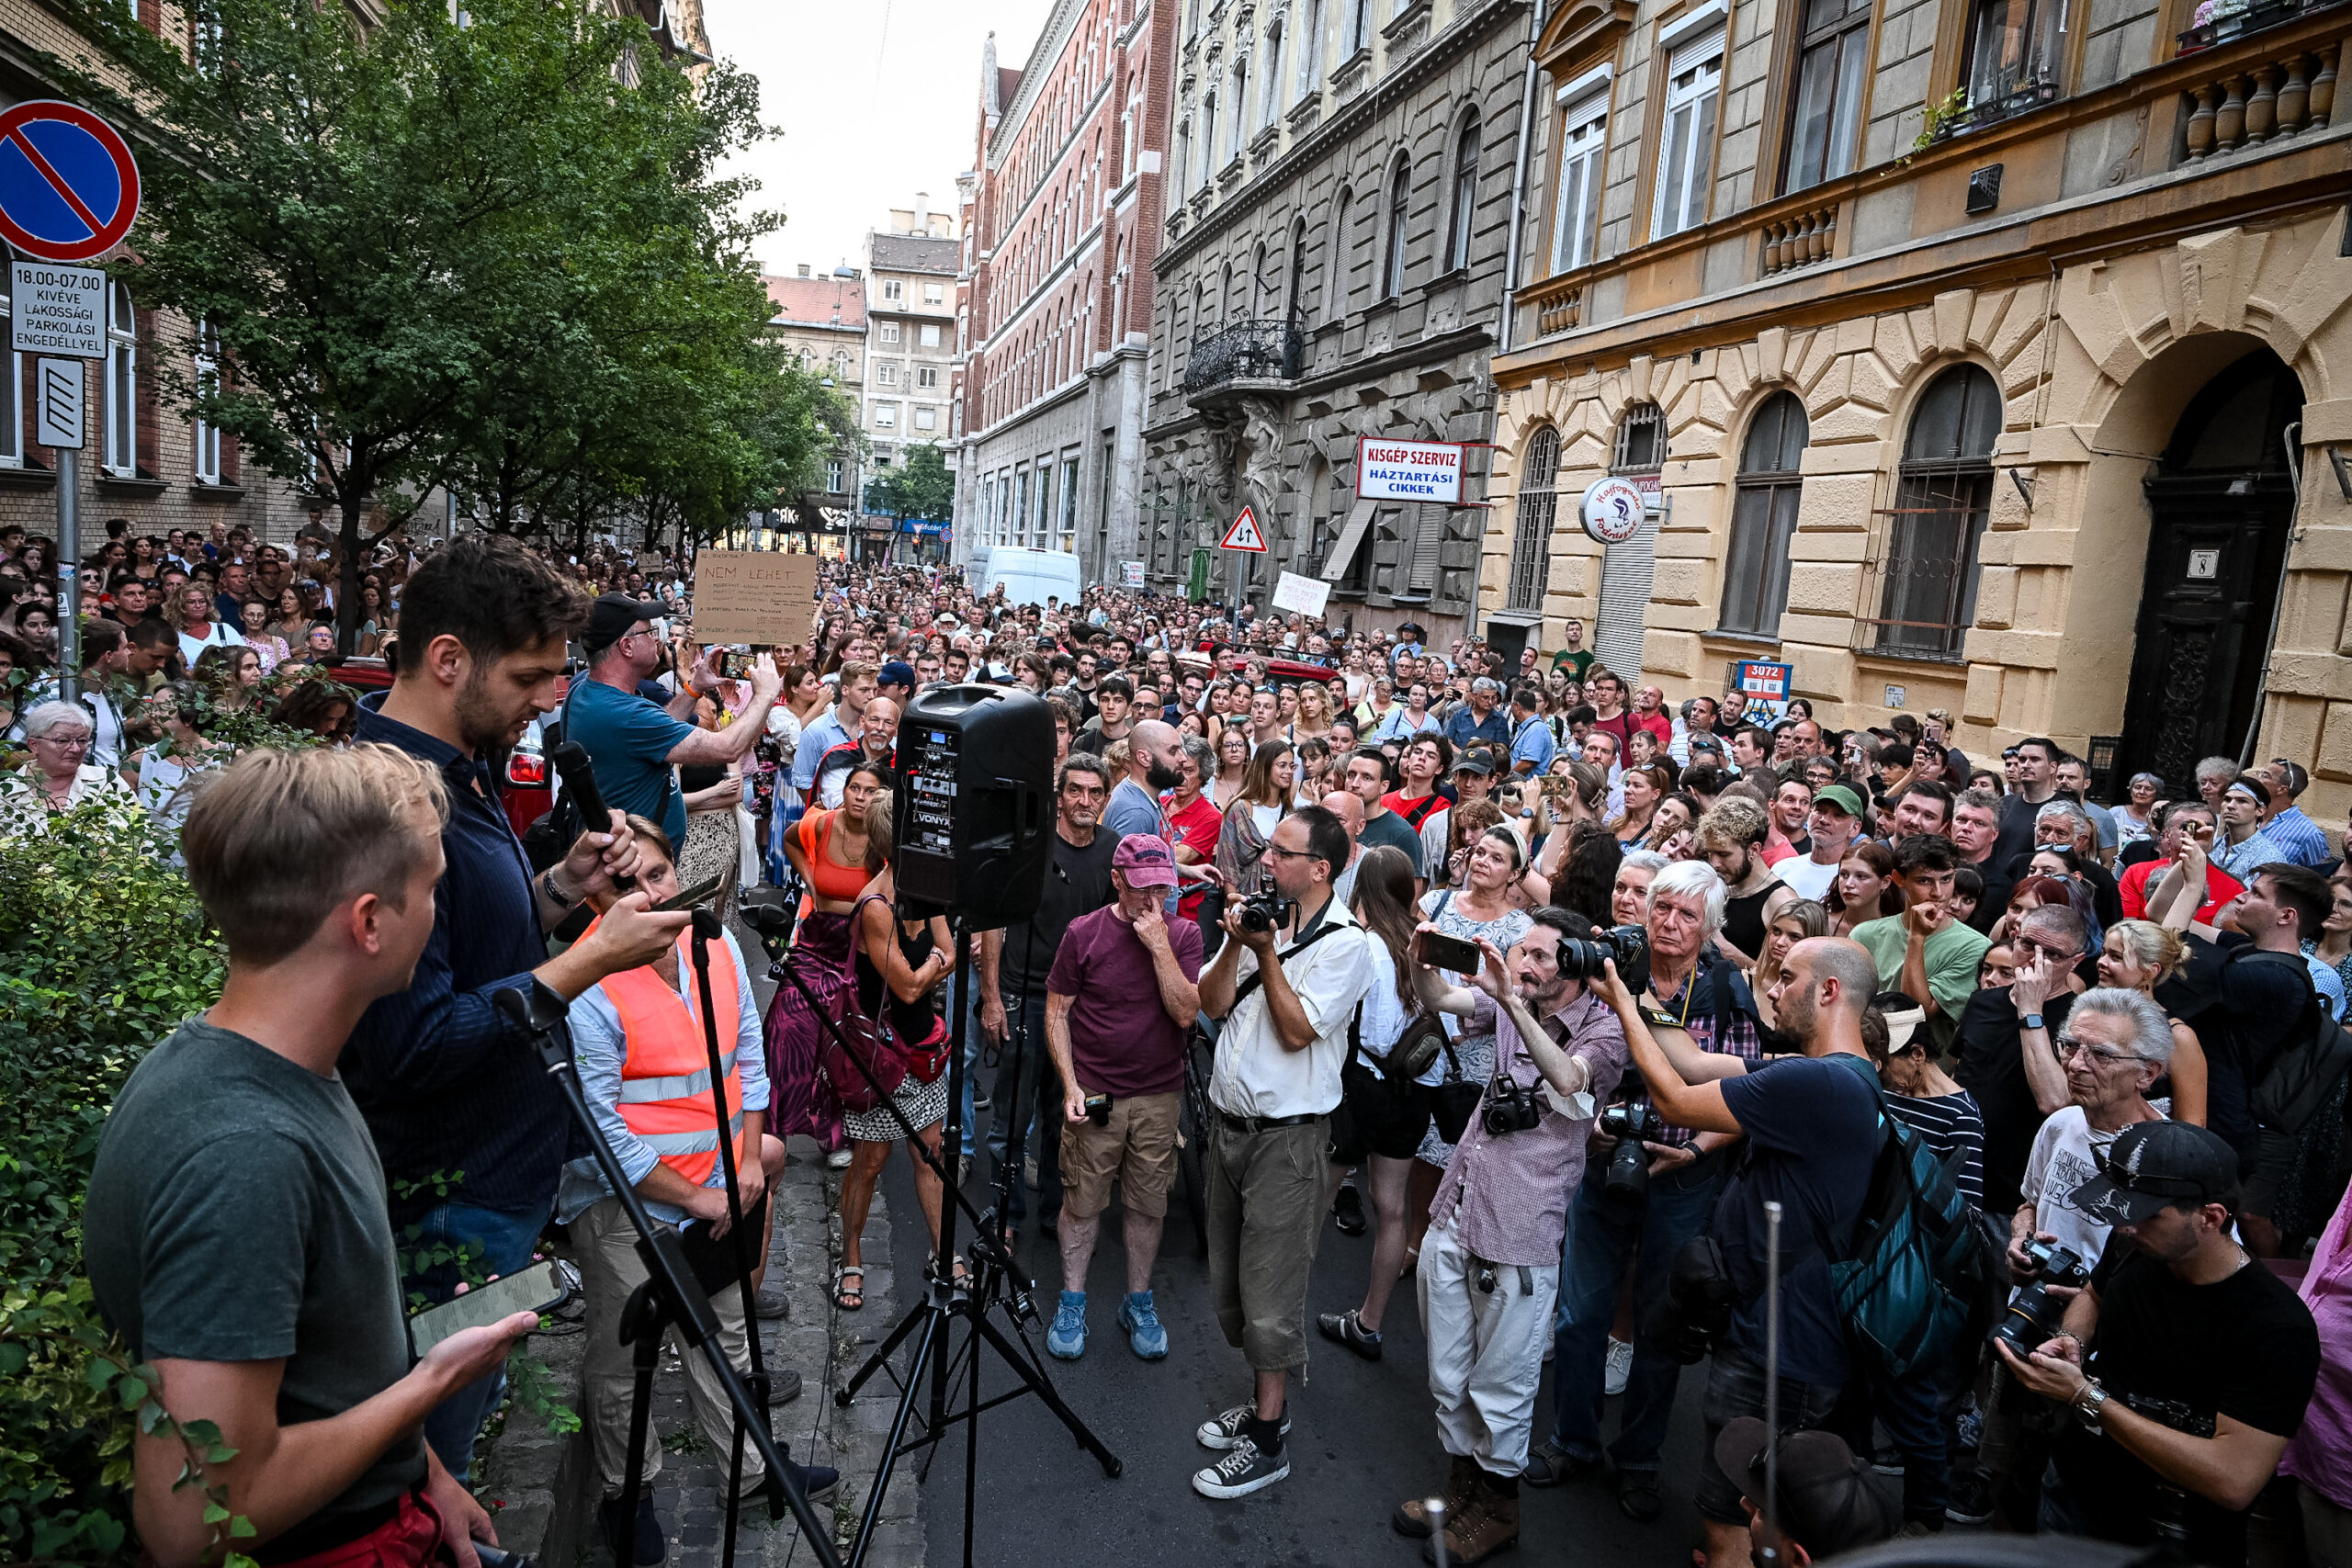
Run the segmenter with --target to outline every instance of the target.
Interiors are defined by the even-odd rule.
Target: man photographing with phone
[[[489,1517],[422,1440],[424,1417],[449,1395],[495,1371],[537,1318],[526,1312],[449,1336],[411,1368],[383,1168],[335,1065],[348,1035],[371,1001],[405,988],[434,930],[447,792],[435,771],[386,746],[252,751],[202,784],[181,839],[190,882],[229,946],[229,971],[219,1003],[155,1048],[129,1077],[101,1138],[84,1213],[85,1263],[101,1312],[162,1379],[155,1396],[181,1427],[210,1421],[232,1457],[203,1465],[203,1485],[177,1485],[189,1450],[168,1426],[134,1439],[134,1515],[143,1548],[159,1568],[187,1568],[216,1558],[228,1527],[206,1522],[207,1487],[226,1487],[225,1507],[254,1529],[233,1548],[288,1565],[327,1555],[403,1568],[447,1551],[459,1568],[478,1568],[472,1540],[496,1540]]]

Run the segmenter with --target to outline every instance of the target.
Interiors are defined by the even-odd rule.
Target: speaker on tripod
[[[1051,850],[1055,729],[1046,703],[1020,688],[965,683],[915,695],[901,719],[896,750],[901,783],[894,807],[898,890],[903,902],[957,918],[973,930],[999,929],[1033,916],[1040,902]]]

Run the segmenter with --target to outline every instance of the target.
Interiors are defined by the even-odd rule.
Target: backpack
[[[1954,1168],[1939,1160],[1918,1132],[1889,1113],[1873,1068],[1865,1060],[1839,1055],[1869,1082],[1877,1103],[1882,1137],[1850,1248],[1842,1258],[1822,1240],[1830,1275],[1833,1306],[1854,1348],[1871,1356],[1888,1377],[1898,1381],[1938,1359],[1956,1339],[1982,1292],[1985,1256],[1969,1202],[1959,1190]]]

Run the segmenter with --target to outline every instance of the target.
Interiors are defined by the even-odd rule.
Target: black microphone
[[[577,741],[566,740],[554,748],[548,757],[567,792],[575,797],[586,830],[609,832],[610,814],[601,795],[588,754]],[[615,876],[615,886],[625,893],[635,886],[634,876]]]

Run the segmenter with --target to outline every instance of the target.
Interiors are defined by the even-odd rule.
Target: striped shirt
[[[2278,846],[2288,860],[2305,867],[2315,868],[2333,859],[2324,830],[2297,807],[2291,805],[2278,812],[2261,827],[2260,831]]]
[[[1972,1205],[1981,1208],[1984,1202],[1983,1168],[1984,1123],[1978,1105],[1964,1089],[1948,1096],[1912,1098],[1888,1090],[1883,1093],[1889,1112],[1917,1132],[1940,1162],[1954,1167],[1957,1189]],[[1961,1156],[1955,1165],[1953,1155]]]

